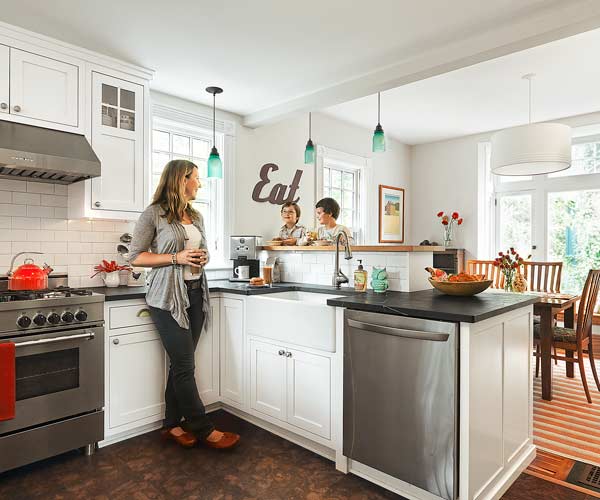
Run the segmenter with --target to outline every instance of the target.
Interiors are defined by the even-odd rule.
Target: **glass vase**
[[[446,226],[444,226],[444,229],[443,244],[445,248],[449,248],[451,246],[453,237],[453,232],[451,224]]]
[[[515,271],[512,269],[509,271],[503,271],[504,277],[504,290],[507,292],[513,292],[514,288],[513,284],[514,284]]]

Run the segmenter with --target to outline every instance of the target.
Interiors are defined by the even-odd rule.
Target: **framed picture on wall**
[[[404,243],[404,207],[405,189],[383,185],[379,185],[379,243]]]

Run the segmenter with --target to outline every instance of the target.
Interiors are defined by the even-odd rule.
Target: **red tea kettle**
[[[41,268],[35,264],[32,258],[25,258],[24,264],[20,266],[13,272],[13,268],[14,262],[18,256],[25,254],[42,254],[42,252],[19,252],[12,258],[10,269],[7,274],[9,278],[8,288],[11,290],[43,290],[48,288],[48,274],[52,272],[52,268],[46,264]]]

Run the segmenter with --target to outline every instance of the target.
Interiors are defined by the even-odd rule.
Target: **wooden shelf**
[[[352,251],[359,252],[433,252],[445,250],[443,246],[438,246],[399,245],[367,245],[363,246],[359,245],[352,245],[351,247]],[[335,251],[335,246],[259,246],[258,249],[272,251],[307,251],[326,252]],[[344,248],[341,244],[339,248]]]

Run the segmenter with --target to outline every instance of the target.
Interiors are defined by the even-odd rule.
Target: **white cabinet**
[[[286,421],[286,361],[284,347],[253,340],[250,343],[250,405],[253,409],[281,420]]]
[[[109,336],[109,341],[107,365],[108,375],[108,428],[113,429],[144,420],[144,423],[161,420],[164,410],[164,390],[166,383],[166,354],[157,332],[153,330]]]
[[[243,406],[243,346],[244,342],[243,338],[244,328],[243,320],[244,304],[243,300],[224,297],[221,304],[220,333],[220,368],[221,396],[224,401],[239,407]]]
[[[93,71],[92,76],[92,127],[91,131],[92,145],[101,162],[101,176],[92,180],[91,207],[92,211],[142,212],[144,207],[144,86],[136,84]]]
[[[199,393],[204,405],[208,405],[219,401],[219,328],[220,306],[220,299],[211,299],[211,304],[212,322],[208,330],[203,332],[200,337],[195,356],[195,374],[197,386]]]
[[[10,47],[10,94],[9,111],[11,115],[47,122],[45,126],[52,127],[52,123],[78,127],[79,111],[79,66]],[[0,93],[2,89],[2,83],[0,83]]]
[[[327,439],[331,438],[331,358],[276,344],[250,339],[250,407],[255,410]]]
[[[325,438],[330,439],[331,430],[331,361],[329,357],[312,354],[295,349],[287,351],[292,355],[287,358],[287,368],[286,372],[287,386],[287,421],[291,424]]]
[[[0,113],[9,114],[9,107],[10,81],[9,77],[10,61],[10,48],[4,45],[0,45]]]

